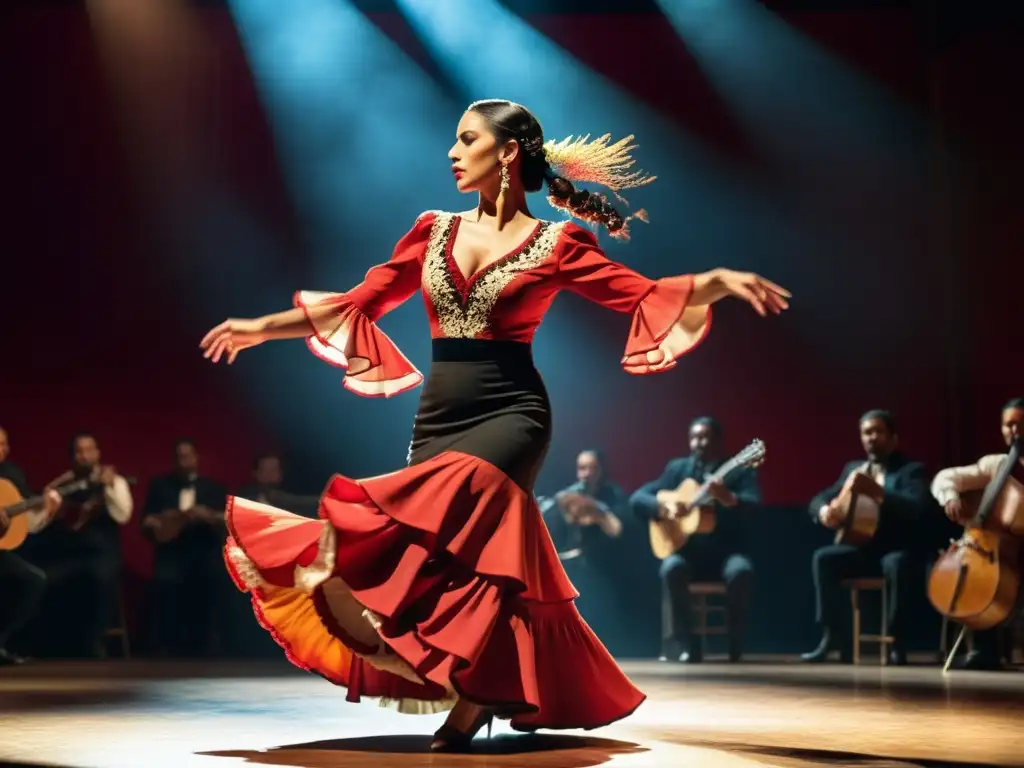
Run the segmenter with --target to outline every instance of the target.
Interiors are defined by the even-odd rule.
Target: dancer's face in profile
[[[500,169],[502,159],[508,157],[509,148],[499,143],[484,117],[475,111],[467,111],[462,117],[457,127],[456,134],[457,138],[448,155],[452,162],[452,168],[458,190],[464,193],[476,191],[496,195],[500,185]]]

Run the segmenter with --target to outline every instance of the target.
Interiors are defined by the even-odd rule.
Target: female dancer
[[[459,214],[427,211],[398,243],[390,261],[369,270],[363,283],[342,294],[298,292],[293,310],[256,319],[229,319],[210,331],[200,343],[208,359],[233,361],[240,351],[271,339],[305,337],[313,354],[345,370],[344,387],[364,396],[391,396],[419,385],[424,378],[374,323],[422,287],[432,335],[432,362],[415,421],[407,468],[359,481],[335,475],[322,495],[317,521],[237,497],[228,501],[226,563],[239,589],[250,592],[255,613],[294,664],[347,688],[349,701],[372,696],[412,714],[452,710],[430,746],[434,751],[466,751],[474,734],[494,716],[509,718],[515,730],[595,728],[629,715],[643,700],[573,606],[577,593],[563,571],[533,498],[532,487],[550,440],[551,412],[544,386],[532,362],[530,340],[558,291],[569,290],[633,318],[621,365],[632,374],[665,371],[703,338],[710,324],[710,305],[729,294],[747,300],[762,315],[787,308],[788,291],[754,274],[719,270],[652,281],[605,257],[591,232],[573,223],[537,220],[527,208],[525,193],[547,185],[550,203],[580,219],[604,225],[613,236],[627,237],[627,221],[602,197],[575,189],[572,180],[602,184],[614,191],[647,183],[653,179],[630,171],[629,138],[610,145],[607,137],[544,144],[540,123],[526,108],[512,102],[493,100],[474,103],[462,117],[449,155],[458,190],[479,193],[477,209]]]

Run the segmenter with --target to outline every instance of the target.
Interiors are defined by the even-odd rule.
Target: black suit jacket
[[[171,509],[178,509],[180,492],[188,482],[174,474],[154,478],[150,483],[142,513],[142,518]],[[157,546],[157,553],[176,551],[193,547],[216,549],[223,545],[225,534],[223,526],[194,523],[187,526],[178,538],[170,542]],[[200,476],[194,479],[195,493],[195,504],[205,506],[217,511],[222,511],[226,508],[227,493],[225,488],[214,480]]]
[[[929,492],[929,475],[923,463],[909,460],[904,454],[895,453],[890,456],[885,465],[884,494],[878,531],[868,547],[879,554],[900,549],[923,551],[933,548],[942,534],[944,516]],[[812,520],[819,524],[819,510],[838,495],[849,475],[864,466],[865,459],[847,462],[836,482],[815,496],[809,504],[808,510]]]
[[[711,534],[696,536],[686,545],[685,550],[700,550],[720,556],[747,551],[746,528],[743,521],[744,514],[761,505],[761,497],[756,470],[752,468],[740,468],[729,474],[723,484],[738,497],[738,505],[730,509],[716,503],[716,528]],[[691,478],[701,483],[705,480],[704,474],[713,471],[719,464],[706,464],[702,472],[692,456],[670,460],[660,477],[647,483],[634,492],[630,499],[630,506],[637,517],[645,521],[655,518],[658,512],[657,493],[663,490],[675,489],[686,479]]]

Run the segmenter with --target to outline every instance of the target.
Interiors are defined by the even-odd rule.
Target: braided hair
[[[516,141],[521,151],[520,179],[526,191],[537,192],[547,185],[549,203],[576,218],[604,226],[613,237],[628,239],[628,221],[633,218],[647,222],[646,211],[640,210],[626,217],[602,194],[575,187],[574,181],[587,181],[605,185],[624,203],[617,190],[647,184],[656,178],[624,171],[634,163],[629,155],[631,136],[610,145],[608,134],[590,142],[589,136],[574,139],[570,137],[560,142],[545,142],[542,128],[538,120],[526,107],[511,101],[494,99],[475,102],[468,107],[484,118],[499,142]]]

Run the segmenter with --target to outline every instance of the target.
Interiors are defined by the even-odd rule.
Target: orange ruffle
[[[646,374],[671,370],[679,358],[694,348],[706,337],[711,325],[711,305],[687,306],[693,290],[693,275],[658,280],[633,313],[632,323],[621,363],[626,372],[633,374]]]
[[[517,729],[597,727],[629,715],[645,698],[629,681],[581,617],[572,601],[577,595],[561,566],[534,501],[496,468],[473,456],[451,452],[392,474],[356,481],[336,476],[325,491],[318,522],[236,497],[229,503],[227,560],[238,587],[251,592],[257,615],[295,664],[348,688],[348,700],[369,696],[397,701],[401,712],[434,712],[452,705],[457,694],[493,707]]]
[[[294,305],[304,309],[314,333],[306,339],[309,349],[318,357],[326,362],[346,370],[344,385],[346,389],[367,397],[390,397],[413,388],[422,382],[423,376],[401,352],[391,339],[381,330],[343,294],[307,291],[300,291],[294,295]],[[329,316],[316,319],[310,309],[330,305],[335,310]]]

